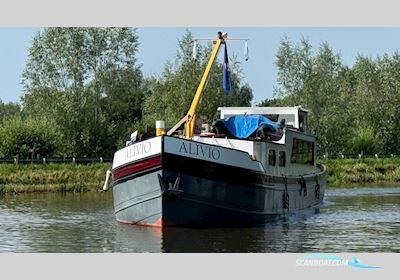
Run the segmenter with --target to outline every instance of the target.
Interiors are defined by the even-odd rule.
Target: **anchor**
[[[184,191],[179,189],[180,187],[181,175],[180,172],[173,183],[172,181],[172,177],[168,177],[164,179],[159,173],[158,176],[159,181],[162,191],[162,193],[165,193],[169,195],[180,195]]]

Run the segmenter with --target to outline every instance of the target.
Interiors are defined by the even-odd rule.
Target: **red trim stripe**
[[[150,158],[140,162],[136,162],[124,167],[118,169],[112,172],[112,180],[116,180],[127,175],[130,175],[156,166],[161,165],[161,156],[155,156],[157,157]]]

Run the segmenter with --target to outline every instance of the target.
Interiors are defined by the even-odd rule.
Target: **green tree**
[[[261,107],[276,107],[283,106],[284,103],[285,105],[285,101],[283,99],[279,98],[267,98],[259,102],[256,106]]]
[[[400,131],[400,126],[398,120],[400,116],[400,111],[397,104],[400,102],[400,84],[399,80],[400,76],[400,56],[397,51],[391,56],[385,54],[381,57],[373,58],[359,55],[353,67],[354,74],[356,77],[357,84],[354,99],[354,108],[359,126],[369,126],[374,132],[379,140],[376,145],[380,153],[400,153],[400,140],[398,136]]]
[[[351,150],[353,153],[369,155],[375,154],[377,151],[377,143],[378,143],[375,132],[374,131],[371,127],[359,127],[354,130],[353,135],[354,133],[351,143]]]
[[[312,52],[312,47],[307,40],[302,39],[297,46],[284,37],[278,50],[276,62],[278,70],[278,86],[275,91],[275,97],[280,98],[279,104],[289,106],[301,105],[310,111],[309,122],[311,128],[317,132],[319,149],[324,153],[332,154],[341,152],[345,152],[348,146],[350,130],[353,124],[353,116],[348,110],[349,99],[353,90],[354,84],[351,71],[342,61],[340,55],[334,53],[326,42],[319,47],[316,52]]]
[[[57,148],[62,146],[61,140],[61,136],[59,131],[53,122],[43,119],[23,119],[19,117],[17,117],[6,120],[0,128],[0,153],[4,156],[13,157],[28,158],[32,159],[36,157],[53,155],[57,155]]]
[[[0,98],[0,124],[5,120],[6,120],[13,117],[20,116],[21,114],[21,108],[19,104],[11,102],[7,103],[3,103],[3,102]]]
[[[64,152],[69,155],[84,156],[110,156],[123,141],[126,136],[128,127],[133,122],[140,120],[142,114],[140,105],[143,95],[141,70],[136,58],[139,44],[135,29],[128,28],[45,28],[36,34],[29,52],[28,60],[23,75],[23,81],[25,92],[23,99],[23,106],[28,115],[32,117],[43,117],[50,120],[54,120],[62,133],[66,143]]]
[[[286,38],[281,43],[277,56],[278,78],[278,85],[275,95],[280,99],[278,103],[288,105],[302,105],[311,110],[310,119],[310,126],[317,131],[319,148],[325,153],[332,154],[343,152],[372,153],[376,152],[384,154],[400,152],[400,123],[396,120],[400,119],[400,110],[398,105],[400,101],[400,55],[397,51],[392,55],[385,54],[375,58],[358,55],[354,64],[351,68],[343,64],[340,54],[335,54],[327,43],[323,43],[314,53],[308,42],[304,39],[297,45],[292,43]]]
[[[244,106],[251,106],[251,102],[253,98],[253,93],[251,87],[246,83],[237,90],[234,90],[233,93],[228,95],[227,98],[227,102],[229,106],[237,107]]]

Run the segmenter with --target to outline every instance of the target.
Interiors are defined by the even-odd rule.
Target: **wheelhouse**
[[[228,147],[245,151],[255,160],[260,161],[263,165],[267,174],[275,176],[294,176],[300,174],[305,174],[315,172],[316,162],[316,153],[315,136],[309,132],[308,125],[308,111],[299,106],[295,107],[222,107],[218,108],[221,119],[226,119],[232,116],[243,115],[261,115],[266,117],[275,122],[282,124],[283,130],[283,134],[282,138],[276,141],[270,140],[266,141],[262,141],[255,139],[239,139],[206,135],[195,136],[194,140],[206,143]]]

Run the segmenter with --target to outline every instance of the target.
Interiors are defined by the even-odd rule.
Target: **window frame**
[[[278,154],[278,166],[281,167],[285,167],[286,165],[286,151],[279,151]]]
[[[309,141],[303,139],[297,138],[293,138],[291,156],[291,163],[293,164],[314,165],[315,142]]]
[[[274,149],[268,149],[268,165],[271,166],[276,166],[276,150]],[[271,162],[271,152],[273,155],[273,165]]]

